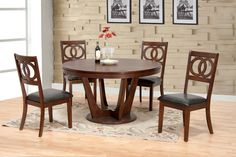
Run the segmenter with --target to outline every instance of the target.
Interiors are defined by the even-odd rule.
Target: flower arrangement
[[[116,36],[116,33],[112,31],[110,31],[110,27],[103,27],[102,33],[98,35],[100,36],[97,37],[101,38],[105,38],[105,40],[109,38],[113,38],[111,37]]]
[[[110,27],[103,27],[102,31],[99,35],[98,38],[104,38],[106,40],[113,37],[113,36],[117,36],[115,32],[111,31],[110,32]],[[113,57],[114,49],[113,47],[108,47],[108,45],[109,45],[107,41],[105,42],[105,46],[106,47],[102,48],[103,53],[102,51],[103,54],[105,59],[109,59]]]

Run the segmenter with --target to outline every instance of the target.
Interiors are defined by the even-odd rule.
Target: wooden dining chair
[[[72,41],[60,41],[61,53],[62,63],[63,63],[74,60],[81,59],[86,59],[86,41],[84,40],[76,40]],[[63,75],[63,89],[65,92],[66,88],[66,83],[68,80],[69,84],[69,92],[72,93],[72,85],[75,84],[82,83],[82,81],[80,77],[71,75],[66,75],[64,72]],[[92,82],[94,85],[94,94],[96,100],[96,79],[89,79],[89,82]]]
[[[43,133],[44,122],[45,108],[48,108],[49,117],[49,121],[52,122],[53,120],[53,109],[52,111],[53,106],[58,105],[63,103],[67,103],[68,125],[69,128],[72,128],[72,94],[69,93],[61,90],[51,89],[42,89],[40,74],[37,59],[34,55],[34,57],[28,56],[23,56],[16,54],[14,54],[17,69],[21,87],[23,99],[23,112],[19,130],[23,130],[27,113],[28,105],[30,105],[41,108],[40,109],[40,124],[39,135],[37,136],[41,137]],[[30,94],[27,94],[26,90],[25,85],[28,85],[37,86],[38,91]]]
[[[160,94],[163,95],[164,93],[163,84],[164,80],[164,76],[166,60],[168,46],[168,42],[153,42],[143,41],[142,44],[141,55],[141,59],[145,60],[149,60],[155,62],[157,62],[161,64],[161,71],[159,75],[159,76],[152,75],[150,76],[140,77],[138,81],[139,91],[140,92],[139,94],[140,102],[142,102],[142,87],[149,87],[149,111],[152,111],[153,105],[153,91],[154,87],[159,85],[160,87]]]
[[[164,106],[177,109],[182,110],[183,114],[184,134],[184,141],[187,142],[188,140],[189,132],[190,112],[196,110],[201,109],[205,109],[206,113],[206,118],[208,127],[210,134],[213,134],[213,130],[211,121],[210,110],[211,97],[212,93],[215,76],[218,60],[219,54],[217,53],[212,53],[192,51],[189,54],[185,81],[184,92],[182,93],[172,94],[168,94],[160,96],[158,99],[160,101],[159,116],[158,132],[161,133],[163,124]],[[207,84],[208,88],[206,98],[188,93],[188,85],[190,80],[194,81],[195,82],[202,82]]]

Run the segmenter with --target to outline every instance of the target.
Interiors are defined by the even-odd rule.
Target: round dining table
[[[160,72],[161,66],[159,63],[147,60],[135,59],[118,59],[112,64],[105,64],[105,62],[101,63],[95,63],[95,59],[80,59],[76,60],[67,62],[62,64],[63,72],[67,74],[80,77],[83,83],[86,94],[90,112],[86,118],[90,121],[97,123],[108,124],[119,124],[131,122],[136,119],[136,115],[132,114],[131,111],[133,101],[139,77],[141,77],[156,74]],[[114,109],[109,109],[109,106],[107,102],[106,96],[104,79],[120,79],[120,87],[117,104]],[[100,101],[101,105],[98,105],[89,83],[89,78],[94,78],[99,80],[100,96]],[[131,81],[130,85],[128,85],[128,79],[132,80]]]

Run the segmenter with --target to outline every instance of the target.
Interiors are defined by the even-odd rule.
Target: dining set
[[[86,40],[76,40],[72,41],[60,41],[63,76],[63,86],[62,90],[52,89],[42,89],[40,74],[38,66],[37,58],[33,56],[22,56],[15,53],[15,59],[22,91],[23,99],[23,112],[20,126],[20,130],[23,129],[27,113],[28,105],[32,105],[40,108],[40,121],[39,138],[43,133],[45,110],[48,107],[49,121],[53,123],[53,106],[66,103],[67,105],[68,123],[68,127],[72,129],[72,110],[73,84],[81,83],[83,85],[90,112],[87,114],[86,119],[92,122],[97,123],[113,125],[128,123],[137,119],[136,115],[131,112],[135,93],[137,86],[139,87],[139,99],[142,103],[142,87],[149,87],[149,111],[153,111],[153,92],[155,86],[160,86],[160,95],[158,98],[159,103],[158,126],[158,132],[161,133],[162,131],[164,115],[164,107],[168,107],[181,110],[183,114],[184,137],[184,141],[188,142],[189,132],[190,112],[199,109],[205,109],[208,128],[210,133],[213,134],[213,130],[210,113],[211,98],[219,55],[218,53],[203,52],[197,51],[190,51],[188,56],[187,65],[184,88],[182,93],[168,94],[164,94],[164,78],[168,47],[168,42],[146,41],[142,41],[140,58],[135,59],[127,58],[117,58],[115,64],[110,64],[96,63],[94,59],[87,59],[86,52]],[[120,86],[116,106],[111,109],[110,105],[107,99],[105,84],[105,79],[120,79]],[[191,81],[197,81],[205,83],[208,88],[205,98],[188,92],[188,86]],[[25,84],[37,86],[39,91],[33,93],[27,94]],[[98,95],[97,90],[97,85],[99,88],[100,103],[97,100]],[[66,91],[67,83],[69,86],[69,91]]]

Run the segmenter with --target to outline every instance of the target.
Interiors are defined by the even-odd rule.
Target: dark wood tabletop
[[[107,65],[95,63],[95,59],[86,59],[82,60],[80,59],[63,63],[63,69],[64,73],[72,75],[81,77],[84,86],[90,111],[90,114],[88,114],[87,119],[91,121],[96,123],[111,124],[116,124],[127,123],[135,120],[136,116],[131,113],[131,109],[136,88],[139,77],[146,76],[154,74],[159,73],[161,66],[159,63],[146,60],[136,59],[118,59],[118,63],[111,65]],[[117,105],[114,110],[109,109],[109,105],[107,103],[104,79],[121,79],[120,85],[120,89],[118,97]],[[89,83],[89,78],[95,78],[99,80],[101,107],[97,103],[93,94],[91,87]],[[127,79],[131,79],[131,84],[129,87],[128,84]]]
[[[79,60],[78,60],[67,62],[63,64],[63,69],[66,73],[78,75],[82,77],[95,78],[127,78],[140,77],[154,74],[159,72],[161,66],[159,63],[145,60],[137,59],[117,59],[118,61],[119,62],[113,65],[109,65],[99,64],[95,63],[94,59],[81,59]]]

